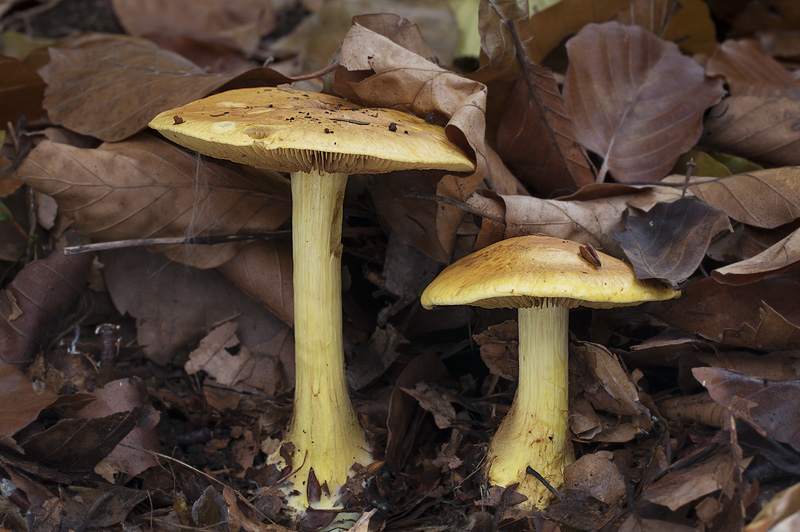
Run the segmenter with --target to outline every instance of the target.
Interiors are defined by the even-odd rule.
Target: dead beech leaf
[[[721,100],[724,93],[721,81],[705,78],[702,67],[689,58],[682,55],[676,45],[662,40],[638,26],[625,27],[613,21],[602,25],[589,24],[566,44],[570,61],[564,88],[564,98],[575,126],[577,141],[603,158],[603,164],[597,176],[601,182],[608,170],[618,181],[650,181],[663,178],[681,154],[693,146],[701,136],[703,111]]]
[[[630,211],[626,211],[623,217],[623,224],[627,230],[620,232],[614,232],[614,236],[619,242],[633,266],[638,279],[662,279],[672,284],[675,288],[692,274],[702,262],[712,238],[722,231],[732,231],[730,221],[723,211],[714,208],[694,198],[682,198],[674,202],[658,204],[645,214],[635,217],[630,215]]]
[[[550,70],[531,64],[525,64],[507,100],[497,135],[497,152],[520,180],[534,191],[546,197],[567,194],[595,181],[594,169],[585,151],[576,140],[573,125],[567,114],[558,86]]]
[[[473,154],[476,160],[476,171],[470,175],[447,175],[438,180],[429,180],[425,187],[434,189],[434,193],[463,201],[473,192],[485,175],[487,165],[484,147],[486,94],[485,86],[444,69],[376,32],[354,23],[342,44],[340,65],[336,72],[334,90],[344,97],[364,105],[393,108],[407,111],[422,117],[431,116],[445,124],[447,136],[467,153]],[[400,219],[387,215],[387,221],[402,237],[439,262],[448,262],[463,212],[454,207],[427,202],[420,206],[420,200],[405,198],[393,194],[393,201],[403,210],[419,213],[420,221],[415,221],[416,215],[408,215],[414,228],[406,223],[404,213]],[[425,228],[421,231],[429,240],[420,239],[420,227]]]
[[[669,508],[674,511],[683,506],[704,496],[721,489],[733,479],[736,474],[736,465],[730,454],[718,452],[705,459],[687,467],[669,472],[653,484],[645,488],[642,493],[642,497],[649,501]]]
[[[429,412],[433,415],[435,423],[439,429],[445,429],[450,427],[454,423],[456,416],[455,410],[448,398],[439,388],[426,382],[419,382],[412,388],[400,387],[403,391],[413,397],[423,409]]]
[[[512,381],[517,381],[519,372],[518,349],[518,325],[516,320],[507,320],[501,323],[489,326],[486,330],[481,333],[473,335],[473,339],[480,347],[480,354],[482,359],[491,373]]]
[[[701,144],[721,151],[736,154],[756,161],[778,166],[800,165],[800,101],[785,97],[765,96],[736,96],[726,98],[713,108],[705,120]]]
[[[793,516],[795,527],[800,517],[800,483],[796,483],[779,493],[763,506],[759,512],[745,528],[744,532],[767,532],[770,530],[775,530],[776,525],[782,521]],[[790,523],[789,531],[792,525]]]
[[[274,230],[287,220],[292,210],[288,196],[267,173],[262,180],[230,170],[226,166],[201,159],[170,143],[148,135],[142,135],[124,142],[102,144],[98,149],[83,149],[44,140],[32,151],[18,170],[17,175],[38,191],[55,197],[62,213],[72,221],[73,228],[88,236],[102,240],[114,240],[191,235],[195,236],[263,232]],[[174,260],[200,268],[215,267],[232,259],[244,243],[230,243],[211,246],[162,246],[157,249]]]
[[[712,54],[717,46],[714,22],[711,17],[708,5],[700,0],[634,0],[627,6],[621,9],[613,19],[623,24],[635,24],[648,30],[667,41],[675,42],[684,50],[694,53]]]
[[[729,87],[731,96],[753,95],[786,97],[796,99],[800,98],[800,82],[792,78],[790,71],[778,62],[762,52],[759,45],[755,40],[744,39],[742,40],[726,40],[713,52],[706,65],[706,75],[711,76],[721,76],[726,80]]]
[[[618,505],[626,495],[626,480],[611,460],[613,454],[607,451],[600,451],[595,453],[583,455],[577,460],[565,468],[565,488],[579,490],[609,505]]]
[[[284,322],[291,326],[294,318],[293,293],[292,249],[289,239],[271,239],[251,242],[241,248],[232,259],[217,267],[218,271],[245,293],[263,305]]]
[[[46,338],[55,332],[65,314],[81,293],[88,278],[93,256],[89,254],[68,256],[60,251],[55,251],[47,257],[29,263],[0,294],[0,359],[9,364],[21,365],[30,363]]]
[[[613,236],[613,231],[622,229],[621,215],[631,204],[647,210],[659,202],[675,201],[681,192],[664,187],[648,187],[632,191],[625,189],[628,193],[584,200],[545,200],[538,198],[513,195],[500,197],[505,205],[506,238],[539,233],[591,245],[595,248],[613,256],[622,257],[623,253],[618,241]],[[614,193],[621,192],[615,188]]]
[[[709,205],[726,212],[728,216],[735,220],[753,226],[771,229],[791,222],[800,217],[800,166],[769,169],[735,175],[712,180],[704,180],[691,186],[690,190],[701,200]]]
[[[70,47],[50,47],[50,63],[39,70],[46,83],[44,106],[51,120],[74,131],[93,136],[105,141],[118,141],[131,136],[145,128],[148,122],[159,112],[203,97],[229,80],[229,76],[207,74],[181,56],[158,48],[149,41],[132,37],[92,34],[69,41]]]
[[[0,71],[4,73],[0,79],[0,123],[4,131],[7,123],[15,124],[20,117],[24,116],[27,121],[31,121],[41,116],[43,112],[42,105],[45,83],[32,67],[17,59],[0,54]]]
[[[159,464],[157,458],[147,451],[161,451],[155,427],[160,419],[160,413],[148,406],[152,417],[141,416],[136,427],[121,440],[122,445],[117,445],[105,459],[117,471],[135,475]],[[74,412],[74,417],[81,419],[94,419],[121,412],[128,412],[146,405],[148,396],[146,385],[140,379],[120,379],[108,383],[93,391],[96,399],[87,406]]]
[[[121,313],[128,313],[137,319],[137,339],[147,357],[159,365],[168,364],[175,353],[205,336],[211,328],[223,321],[231,320],[238,324],[238,335],[244,345],[256,354],[274,357],[281,372],[273,377],[280,380],[279,392],[284,391],[294,383],[287,376],[293,374],[293,358],[294,348],[290,329],[260,304],[238,290],[217,272],[193,269],[167,260],[159,254],[148,253],[140,249],[123,249],[101,253],[101,260],[104,265],[102,272],[114,304]]]
[[[173,34],[187,34],[207,40],[220,40],[232,42],[242,51],[251,51],[257,48],[261,37],[269,33],[276,25],[275,16],[270,0],[228,0],[222,4],[216,0],[172,0],[165,4],[143,0],[113,0],[112,5],[118,20],[127,33],[137,37],[164,33]]]
[[[737,418],[745,422],[763,436],[768,436],[787,445],[800,452],[800,380],[790,381],[768,381],[763,378],[746,376],[734,371],[721,368],[711,368],[701,367],[692,369],[693,376],[706,388],[713,399],[726,408]]]
[[[770,351],[798,347],[800,339],[800,307],[795,296],[800,290],[800,282],[788,277],[773,277],[740,286],[723,284],[710,277],[692,283],[684,290],[680,299],[646,305],[647,311],[683,329],[714,341],[745,347]]]
[[[631,0],[611,0],[600,2],[592,0],[562,0],[556,4],[530,17],[530,32],[532,39],[529,45],[531,61],[537,64],[541,63],[542,59],[565,39],[590,23],[601,23],[612,19],[618,11],[629,4]]]
[[[731,284],[744,284],[756,281],[767,276],[783,272],[796,267],[800,261],[800,228],[760,253],[748,259],[725,266],[711,272],[715,279],[722,283]]]
[[[35,420],[41,411],[49,407],[62,406],[71,406],[79,408],[94,400],[94,395],[86,393],[59,396],[53,391],[47,388],[38,392],[32,381],[18,369],[4,365],[0,371],[0,437],[11,436]]]

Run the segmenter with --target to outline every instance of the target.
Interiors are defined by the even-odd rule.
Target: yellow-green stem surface
[[[542,475],[555,489],[563,487],[563,469],[575,459],[569,435],[568,416],[568,309],[545,302],[541,307],[519,309],[519,384],[513,404],[491,442],[488,455],[489,480],[492,485],[506,486],[519,482],[518,492],[527,496],[528,500],[521,504],[525,507],[545,508],[553,495],[533,476],[525,473],[528,465]]]
[[[302,511],[308,506],[307,480],[311,467],[320,485],[327,483],[330,494],[311,506],[321,508],[333,506],[341,486],[346,482],[351,466],[356,463],[367,465],[373,460],[350,399],[346,380],[342,338],[341,253],[342,206],[347,175],[311,172],[292,174],[293,209],[292,214],[293,249],[295,360],[296,370],[294,409],[291,424],[283,441],[294,444],[293,467],[297,471],[289,480],[300,495],[289,498],[289,504]]]

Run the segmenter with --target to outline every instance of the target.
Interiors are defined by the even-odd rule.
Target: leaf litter
[[[344,206],[343,294],[345,347],[355,407],[379,458],[349,482],[348,514],[338,523],[341,530],[739,530],[761,530],[797,515],[800,460],[797,411],[800,335],[798,294],[797,88],[785,50],[770,57],[766,36],[777,27],[754,2],[735,8],[692,0],[653,2],[563,0],[543,9],[538,2],[454,2],[413,6],[402,19],[384,0],[363,1],[365,14],[326,32],[318,23],[337,11],[337,3],[246,1],[202,4],[181,20],[153,19],[144,0],[117,0],[113,10],[129,35],[79,34],[2,60],[13,76],[1,82],[3,127],[0,234],[17,235],[4,256],[0,302],[0,466],[3,525],[18,531],[115,527],[317,530],[333,521],[336,512],[317,511],[291,518],[275,486],[283,473],[264,459],[276,449],[289,419],[294,378],[291,246],[285,239],[163,246],[66,255],[60,249],[81,242],[266,234],[291,228],[287,177],[193,155],[142,130],[156,113],[217,91],[240,86],[274,86],[330,64],[329,71],[297,78],[297,88],[336,93],[362,105],[394,107],[446,126],[447,136],[478,162],[475,174],[409,173],[350,179]],[[640,278],[657,278],[682,288],[682,298],[629,309],[571,311],[570,423],[577,456],[550,508],[524,511],[514,487],[489,487],[484,467],[486,445],[512,404],[517,376],[516,316],[507,310],[421,309],[418,295],[443,264],[499,239],[539,233],[570,239],[628,260]],[[451,15],[464,20],[477,8],[482,57],[458,58]],[[12,30],[25,17],[33,27],[52,27],[53,7],[29,13],[27,4],[13,1],[0,15]],[[674,175],[692,161],[694,176]]]

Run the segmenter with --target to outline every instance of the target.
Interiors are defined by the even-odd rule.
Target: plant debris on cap
[[[150,126],[177,143],[210,156],[258,167],[289,172],[317,170],[332,173],[384,173],[397,170],[419,170],[436,169],[455,172],[472,172],[475,164],[454,144],[447,139],[444,128],[427,124],[424,120],[398,110],[359,107],[334,96],[285,88],[247,88],[223,92],[162,113],[151,121]],[[398,136],[397,129],[407,133]]]
[[[635,305],[641,303],[678,297],[680,292],[659,281],[637,279],[631,265],[598,251],[599,267],[586,259],[579,243],[546,236],[533,235],[507,239],[488,246],[448,266],[424,292],[421,299],[424,308],[442,305],[470,305],[488,308],[514,308],[538,306],[544,298],[555,299],[560,304],[571,308],[579,306],[606,308]]]

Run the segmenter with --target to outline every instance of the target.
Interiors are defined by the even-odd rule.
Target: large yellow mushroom
[[[292,465],[296,472],[287,480],[288,503],[296,509],[333,507],[353,465],[372,463],[371,451],[348,395],[342,341],[341,284],[341,251],[342,205],[347,176],[354,173],[377,174],[398,170],[438,170],[465,172],[474,171],[474,163],[447,139],[444,128],[430,124],[410,114],[394,110],[359,107],[334,96],[285,88],[257,88],[228,91],[159,114],[149,125],[177,143],[210,156],[258,167],[291,173],[293,210],[292,215],[295,353],[296,373],[294,412],[284,441],[293,444]],[[319,502],[307,500],[308,479],[311,469],[320,485],[327,485]]]
[[[564,484],[563,469],[575,459],[568,428],[568,310],[575,307],[606,308],[637,305],[647,301],[670,299],[679,296],[679,292],[660,282],[638,280],[629,264],[602,253],[593,253],[576,242],[544,236],[524,236],[501,241],[486,247],[450,265],[426,288],[420,298],[425,309],[443,305],[470,305],[488,308],[518,308],[519,346],[519,383],[512,406],[490,443],[487,459],[488,479],[492,485],[507,486],[519,482],[517,491],[528,498],[522,506],[542,509],[551,500],[551,494],[541,482],[526,472],[529,465],[557,490]]]

